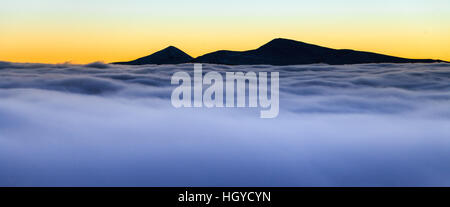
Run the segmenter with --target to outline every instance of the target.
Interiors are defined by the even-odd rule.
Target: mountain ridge
[[[397,57],[393,56],[370,52],[347,49],[335,49],[307,43],[299,41],[281,38],[276,38],[261,46],[256,49],[243,51],[220,50],[202,55],[196,58],[192,57],[175,47],[171,46],[155,53],[129,62],[119,62],[113,64],[127,64],[131,65],[150,64],[169,64],[192,63],[202,63],[232,65],[254,65],[258,64],[277,65],[294,65],[324,63],[332,65],[351,64],[376,63],[422,63],[445,62],[447,61],[428,59],[413,59]]]

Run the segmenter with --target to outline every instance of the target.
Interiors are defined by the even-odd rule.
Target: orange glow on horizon
[[[110,62],[133,60],[148,55],[172,45],[195,57],[218,50],[249,50],[254,49],[275,38],[281,37],[337,49],[350,49],[373,52],[406,58],[450,60],[450,2],[441,0],[437,1],[412,0],[406,5],[399,1],[388,2],[345,0],[341,2],[326,0],[320,2],[283,0],[271,1],[246,2],[231,0],[224,2],[207,3],[202,0],[195,0],[191,3],[175,0],[156,3],[151,1],[133,1],[129,2],[97,0],[93,1],[49,0],[40,0],[36,2],[29,0],[8,1],[0,9],[0,61],[51,63],[69,62],[83,64],[97,61]],[[178,8],[173,5],[183,5]]]

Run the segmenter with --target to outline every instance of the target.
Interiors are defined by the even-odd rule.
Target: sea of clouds
[[[0,186],[450,186],[450,88],[450,64],[370,64],[335,66],[326,65],[276,66],[259,65],[245,66],[203,65],[203,71],[229,71],[280,72],[280,113],[276,119],[260,119],[258,108],[173,108],[169,97],[174,87],[170,83],[171,74],[180,71],[193,72],[193,64],[169,65],[120,66],[97,63],[85,65],[61,64],[25,64],[0,62]]]

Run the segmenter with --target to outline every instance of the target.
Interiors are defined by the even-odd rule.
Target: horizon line
[[[32,62],[12,61],[4,60],[0,59],[0,62],[18,63],[27,64],[48,64],[61,65],[65,64],[80,65],[85,65],[93,63],[114,64],[114,63],[127,62],[151,55],[160,51],[173,47],[187,54],[193,59],[195,59],[208,54],[220,51],[225,51],[242,52],[255,50],[274,40],[280,39],[293,41],[306,44],[330,49],[339,50],[349,50],[361,52],[366,52],[395,57],[406,59],[417,60],[426,60],[424,59],[435,60],[441,62],[450,63],[450,61],[442,59],[426,58],[412,58],[401,56],[397,56],[392,54],[381,52],[372,52],[372,50],[363,50],[344,48],[335,48],[307,42],[302,41],[298,40],[281,37],[276,37],[278,38],[273,38],[263,44],[251,49],[239,50],[224,49],[214,50],[202,54],[197,56],[192,56],[187,52],[179,47],[175,46],[175,44],[170,44],[167,46],[152,52],[147,53],[141,56],[135,58],[131,60],[117,61],[110,62],[102,60],[96,60],[83,63],[76,62],[71,60],[67,60],[63,62]]]

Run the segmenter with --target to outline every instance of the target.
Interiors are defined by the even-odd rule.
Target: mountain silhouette
[[[334,49],[306,43],[289,39],[277,38],[254,50],[242,51],[235,51],[221,50],[203,55],[196,58],[193,58],[175,47],[169,47],[153,54],[133,61],[118,63],[119,64],[131,64],[135,65],[146,64],[167,64],[190,63],[205,63],[231,65],[254,65],[258,64],[277,65],[288,65],[309,64],[322,63],[334,65],[343,64],[381,63],[421,63],[444,62],[446,61],[427,59],[409,59],[374,53],[370,52],[358,51],[346,49]]]
[[[112,64],[114,64],[138,65],[149,64],[179,64],[184,63],[191,62],[193,58],[184,52],[177,48],[173,46],[170,46],[166,48],[150,55],[131,61],[127,62],[116,62]]]
[[[440,60],[422,59],[408,59],[374,53],[343,49],[333,49],[288,39],[277,38],[262,46],[257,49],[253,50],[239,52],[235,51],[229,51],[223,50],[206,54],[195,59],[194,62],[233,65],[263,64],[274,65],[287,65],[306,64],[323,63],[335,65],[336,64],[349,64],[372,63],[426,63],[437,62]]]

